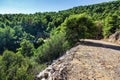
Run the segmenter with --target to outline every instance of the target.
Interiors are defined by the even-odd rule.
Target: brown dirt
[[[67,80],[120,80],[120,46],[118,45],[106,42],[94,40],[85,40],[84,45],[78,45],[77,48],[78,48],[76,52],[74,54],[73,60],[70,62],[72,66],[70,71],[68,71],[68,76]]]
[[[53,74],[57,71],[59,71],[60,72],[55,74],[62,75],[62,77],[65,77],[61,79],[55,78],[53,79],[53,77],[51,78],[50,79],[51,75],[55,77],[54,75],[51,74],[46,80],[115,80],[120,80],[120,45],[115,44],[102,41],[96,40],[88,40],[88,39],[86,40],[77,46],[73,48],[68,51],[67,51],[65,55],[61,57],[57,60],[52,64],[53,65],[48,66],[54,68],[54,70]],[[58,68],[62,67],[62,66],[66,68],[62,68],[63,71],[61,73]],[[64,74],[62,73],[64,70]]]

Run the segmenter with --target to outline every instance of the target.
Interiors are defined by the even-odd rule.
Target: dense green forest
[[[63,55],[65,51],[72,47],[77,42],[82,38],[82,39],[87,38],[97,39],[108,38],[109,36],[117,31],[120,31],[120,1],[114,1],[110,2],[85,6],[81,6],[75,7],[70,9],[57,12],[49,12],[30,14],[0,14],[0,56],[0,80],[33,80],[38,72],[43,69],[54,60],[60,56]]]

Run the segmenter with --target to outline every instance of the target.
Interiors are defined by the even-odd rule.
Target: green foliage
[[[37,38],[39,39],[35,42],[37,43],[34,43],[35,48],[37,48],[44,43],[44,39],[42,38]]]
[[[106,17],[105,21],[104,22],[103,33],[104,37],[108,37],[112,34],[119,30],[120,30],[120,16],[116,15],[114,15]]]
[[[95,39],[102,39],[103,37],[103,29],[102,31],[103,27],[103,22],[101,21],[95,21],[95,25],[97,28],[96,32],[96,36]]]
[[[0,58],[0,62],[2,58],[2,57],[1,55]]]
[[[95,36],[97,28],[95,25],[95,24],[90,17],[85,14],[80,14],[82,15],[73,15],[66,19],[65,22],[64,22],[61,27],[63,26],[64,28],[65,26],[66,37],[70,44],[73,44],[77,42],[78,40],[79,42],[79,39],[91,38]]]
[[[34,55],[34,48],[33,44],[29,41],[24,39],[25,40],[22,40],[20,44],[20,48],[16,49],[19,51],[16,53],[19,53],[23,55],[25,57],[30,57]]]
[[[44,42],[43,38],[39,38],[37,41],[37,43],[43,43]]]
[[[0,28],[0,42],[2,43],[0,44],[0,49],[1,49],[1,51],[2,51],[7,48],[7,49],[12,49],[13,48],[12,45],[14,44],[13,42],[14,42],[15,36],[14,36],[15,31],[14,31],[15,30],[9,27],[9,26],[6,26],[5,28]],[[13,43],[13,44],[12,43]],[[9,45],[8,45],[9,44]]]
[[[68,45],[66,41],[64,33],[60,33],[58,34],[57,34],[53,36],[50,37],[50,39],[47,39],[44,44],[37,49],[36,55],[37,59],[36,57],[37,62],[41,63],[46,62],[50,62],[55,59],[62,55],[66,49],[68,49],[69,46]]]
[[[22,55],[18,54],[16,54],[13,52],[6,50],[3,54],[2,60],[0,62],[0,80],[33,80],[34,78],[34,77],[33,73],[29,73],[29,70],[30,66],[31,66],[29,61],[27,60],[29,59],[25,59]]]
[[[45,63],[41,64],[35,61],[35,58],[37,57],[31,57],[33,58],[29,59],[30,64],[31,62],[31,67],[29,68],[29,72],[32,73],[33,73],[34,76],[40,72],[40,71],[44,70],[47,66]],[[30,71],[31,71],[32,72],[30,72]]]

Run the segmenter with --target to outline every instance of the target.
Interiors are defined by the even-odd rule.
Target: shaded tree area
[[[3,80],[26,80],[27,79],[32,80],[33,78],[32,79],[33,75],[31,73],[27,73],[29,72],[28,69],[31,65],[30,66],[30,62],[21,55],[16,54],[13,52],[9,51],[5,51],[3,54],[2,60],[0,62],[0,66],[1,64],[0,69],[0,77],[1,75],[0,79]]]
[[[118,31],[120,31],[120,16],[116,14],[111,15],[113,16],[107,16],[104,20],[103,33],[104,37],[106,37],[106,38],[113,34],[114,33]]]
[[[24,56],[20,54],[15,54],[14,52],[6,50],[7,51],[4,51],[3,55],[0,59],[0,80],[34,80],[35,76],[35,72],[36,73],[41,70],[45,68],[46,66],[47,65],[41,64],[39,64],[39,65],[35,63],[30,59],[28,58],[24,58]]]

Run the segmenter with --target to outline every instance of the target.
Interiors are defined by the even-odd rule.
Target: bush
[[[70,44],[71,45],[77,42],[78,41],[80,40],[78,39],[90,38],[94,38],[92,37],[96,36],[97,32],[97,26],[96,28],[95,24],[90,17],[85,14],[80,14],[82,15],[73,15],[66,19],[62,25],[61,26],[65,27],[65,31],[66,35],[65,36]]]
[[[34,45],[29,41],[25,39],[23,39],[20,44],[20,48],[16,49],[19,51],[17,53],[21,54],[25,57],[30,57],[34,55]]]
[[[31,72],[29,71],[33,68],[30,67],[31,65],[29,61],[29,59],[25,58],[20,54],[15,54],[14,52],[6,50],[3,54],[3,56],[0,62],[0,80],[33,80],[34,78],[34,74]]]
[[[103,32],[103,36],[106,38],[110,36],[111,34],[115,33],[115,32],[120,30],[120,17],[117,15],[114,14],[111,16],[106,17],[106,18],[104,22]]]
[[[36,55],[37,59],[36,57],[37,62],[42,63],[46,62],[50,62],[55,59],[62,55],[67,48],[68,50],[68,46],[66,41],[64,40],[66,40],[65,37],[64,33],[61,33],[54,35],[49,38],[51,39],[46,40],[44,44],[37,49],[35,57]]]
[[[102,35],[103,31],[102,28],[103,30],[103,22],[101,21],[96,21],[95,23],[97,28],[96,33],[97,31],[95,39],[102,39],[103,37],[103,33]]]

